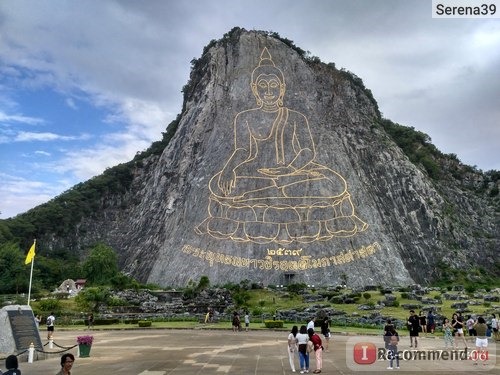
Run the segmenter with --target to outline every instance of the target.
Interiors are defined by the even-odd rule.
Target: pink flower
[[[92,345],[93,340],[93,336],[92,336],[86,335],[88,336],[77,336],[77,343],[80,345]]]

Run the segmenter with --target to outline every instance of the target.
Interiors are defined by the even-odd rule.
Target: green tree
[[[201,276],[198,284],[197,289],[199,291],[204,290],[208,288],[210,284],[209,277],[204,275],[205,276]]]
[[[44,299],[39,301],[38,304],[38,308],[47,315],[51,313],[53,313],[57,315],[60,315],[62,311],[62,306],[61,301],[55,298],[47,298],[49,299]]]
[[[0,244],[2,244],[6,242],[11,241],[13,238],[12,234],[10,230],[5,221],[1,220],[0,223]]]
[[[111,279],[110,280],[110,285],[115,289],[121,290],[128,289],[134,289],[136,290],[140,288],[140,284],[134,279],[120,272],[119,272],[116,276]]]
[[[111,292],[109,288],[105,287],[88,287],[80,291],[75,299],[78,306],[84,310],[93,312],[98,310],[99,306],[107,304],[111,299]]]
[[[16,243],[9,242],[0,246],[0,293],[8,294],[9,293],[19,293],[28,291],[30,269],[28,265],[25,265],[25,255]]]
[[[89,284],[96,285],[109,285],[111,280],[119,274],[117,263],[117,256],[114,250],[105,244],[99,243],[91,249],[90,253],[83,265],[83,272]]]
[[[307,287],[308,286],[304,283],[293,283],[295,284],[291,284],[287,285],[287,290],[291,293],[295,294],[299,294],[303,292]]]

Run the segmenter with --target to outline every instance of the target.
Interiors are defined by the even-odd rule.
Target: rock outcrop
[[[220,40],[211,42],[198,60],[194,61],[190,81],[184,88],[184,103],[175,134],[160,156],[151,156],[135,166],[131,187],[122,194],[103,197],[101,209],[79,222],[73,236],[51,240],[54,247],[63,246],[79,251],[98,240],[111,245],[118,253],[122,270],[142,281],[167,286],[183,285],[205,274],[213,285],[248,280],[265,284],[284,284],[292,282],[321,285],[337,285],[346,281],[350,286],[426,284],[440,276],[443,267],[494,266],[500,245],[498,213],[490,200],[476,194],[452,177],[440,182],[430,178],[425,169],[411,161],[383,128],[376,102],[356,76],[309,57],[287,41],[269,33],[234,29]],[[480,178],[481,174],[471,170],[470,175]]]

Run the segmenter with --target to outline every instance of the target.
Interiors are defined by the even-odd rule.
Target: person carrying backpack
[[[396,360],[396,369],[399,369],[399,360],[398,349],[397,347],[399,343],[399,336],[397,332],[394,327],[393,325],[390,330],[390,335],[387,341],[388,355],[389,361],[390,359],[390,365],[386,368],[392,370],[393,368],[393,362],[395,358]]]
[[[51,314],[47,317],[46,321],[47,329],[47,338],[48,340],[52,339],[54,331],[54,326],[55,318],[53,312],[51,312]]]

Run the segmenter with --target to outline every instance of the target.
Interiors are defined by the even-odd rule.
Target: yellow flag
[[[31,263],[35,256],[35,249],[36,239],[33,244],[30,248],[25,260],[25,264],[27,264]]]

